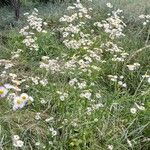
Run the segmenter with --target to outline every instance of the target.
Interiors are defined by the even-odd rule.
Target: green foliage
[[[135,0],[131,1],[127,0],[114,0],[115,6],[122,5],[126,13],[124,20],[127,26],[124,32],[126,36],[118,39],[112,40],[129,53],[129,59],[122,63],[112,62],[111,55],[104,51],[103,54],[103,59],[107,60],[107,63],[93,63],[101,68],[100,71],[92,71],[92,75],[88,77],[88,73],[80,74],[79,69],[73,70],[71,74],[65,70],[61,73],[56,73],[46,72],[39,67],[42,56],[48,56],[52,59],[60,58],[61,65],[73,57],[77,56],[81,57],[86,52],[82,48],[77,50],[69,49],[62,43],[63,39],[59,30],[64,24],[57,20],[64,14],[71,15],[65,9],[69,3],[56,4],[52,5],[51,3],[43,4],[39,4],[34,0],[34,3],[28,0],[21,0],[26,6],[27,2],[30,7],[24,6],[22,13],[33,10],[36,5],[42,19],[48,23],[46,28],[47,33],[41,33],[35,32],[33,36],[37,37],[37,42],[39,47],[38,51],[31,50],[22,43],[24,37],[19,34],[20,29],[27,24],[22,14],[19,23],[15,22],[11,19],[13,15],[7,7],[1,8],[0,12],[2,15],[0,25],[1,30],[0,35],[0,49],[1,53],[0,58],[9,60],[12,56],[11,52],[15,52],[19,49],[23,50],[18,58],[14,59],[14,65],[10,72],[18,75],[18,80],[24,78],[28,81],[22,83],[22,92],[27,93],[34,98],[34,102],[17,111],[12,111],[12,103],[8,100],[0,98],[0,148],[8,150],[13,150],[15,149],[12,143],[12,136],[17,134],[24,143],[23,150],[41,150],[45,148],[47,150],[106,150],[112,146],[114,150],[149,150],[150,146],[149,140],[150,130],[150,120],[149,116],[150,110],[150,91],[149,84],[143,79],[141,83],[141,75],[149,72],[150,52],[150,47],[145,48],[150,42],[146,42],[149,32],[149,28],[143,26],[141,21],[136,17],[145,11],[146,6],[144,1],[140,4]],[[108,34],[93,25],[97,21],[105,20],[109,12],[104,5],[105,1],[101,0],[94,0],[94,8],[91,20],[87,21],[84,31],[98,38],[91,48],[100,47],[101,43],[106,43],[109,39]],[[101,98],[92,97],[94,101],[89,101],[79,96],[82,90],[70,86],[69,82],[72,78],[85,79],[93,95],[98,91],[100,91]],[[107,76],[111,74],[116,75],[123,75],[127,84],[127,89],[120,88],[117,84],[110,81]],[[38,85],[27,79],[38,76],[43,80],[46,76],[49,82],[46,86]],[[133,72],[128,70],[126,64],[132,64],[138,61],[141,65],[140,69]],[[104,106],[87,115],[87,110],[92,107],[95,102],[104,104]],[[66,92],[70,95],[64,101],[60,101],[57,91],[59,91]],[[131,108],[136,107],[134,103],[144,106],[146,110],[139,110],[134,114],[131,113]],[[57,136],[52,136],[50,130],[53,126],[57,132]],[[135,8],[136,13],[129,12],[130,8]],[[40,120],[35,118],[40,111]],[[139,4],[142,9],[138,10]],[[141,52],[137,50],[144,48]],[[91,29],[95,30],[91,34]],[[46,122],[50,118],[53,120]],[[46,103],[41,102],[44,99]],[[93,86],[89,85],[94,82]],[[0,73],[2,68],[0,67]]]

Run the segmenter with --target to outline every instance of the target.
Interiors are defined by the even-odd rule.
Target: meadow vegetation
[[[36,1],[22,0],[20,19],[14,22],[13,15],[10,6],[5,6],[0,9],[1,18],[0,27],[0,149],[3,150],[40,150],[44,149],[49,150],[150,150],[150,42],[150,4],[145,0],[112,0],[111,3],[105,0],[81,0],[58,3],[59,1],[54,4],[50,2],[42,4]]]

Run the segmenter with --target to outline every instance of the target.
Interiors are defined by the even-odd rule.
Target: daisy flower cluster
[[[80,95],[81,98],[84,98],[88,100],[91,100],[92,93],[88,90],[84,90]]]
[[[103,20],[100,22],[95,22],[94,25],[98,27],[103,28],[105,32],[109,34],[109,36],[111,39],[118,38],[122,36],[126,36],[123,34],[123,30],[125,26],[126,28],[126,24],[122,21],[123,16],[121,16],[121,14],[123,11],[119,9],[115,11],[112,11],[112,15],[110,14],[107,15],[111,17],[109,17],[105,20]],[[112,3],[107,3],[107,7],[112,8],[114,7],[110,4]]]
[[[57,91],[55,92],[59,95],[59,99],[62,101],[63,101],[68,98],[68,93],[59,91]]]
[[[13,110],[21,109],[28,103],[29,103],[33,102],[33,98],[30,96],[27,95],[29,94],[23,93],[22,94],[18,96],[19,95],[14,95],[13,98]]]
[[[20,34],[25,37],[24,38],[23,42],[26,46],[27,47],[31,50],[35,50],[38,51],[39,47],[36,41],[37,41],[37,37],[36,34],[39,33],[47,33],[46,30],[45,30],[42,28],[48,24],[41,19],[43,18],[38,17],[38,10],[35,8],[33,12],[31,14],[27,13],[23,14],[28,17],[27,18],[28,25],[27,25],[20,30]]]
[[[11,59],[14,60],[20,57],[21,53],[23,50],[21,49],[16,50],[18,51],[12,52],[11,53],[12,56]]]
[[[43,55],[42,60],[40,63],[40,68],[43,69],[43,68],[47,71],[49,71],[53,74],[57,72],[60,72],[61,71],[61,67],[59,62],[59,58],[54,59],[50,59],[48,56],[44,56]]]
[[[57,131],[53,128],[49,128],[50,133],[51,131],[52,137],[53,137],[57,135]]]
[[[124,76],[110,75],[108,75],[108,78],[112,81],[116,83],[121,87],[126,88],[127,86],[127,84],[122,81],[124,78]]]
[[[140,64],[139,63],[135,63],[131,65],[127,65],[128,69],[131,71],[137,70],[140,66]]]
[[[42,59],[42,61],[40,63],[40,67],[41,69],[45,69],[48,72],[53,73],[51,74],[58,73],[65,74],[63,73],[68,72],[70,74],[74,74],[76,70],[76,74],[84,74],[86,71],[90,77],[93,69],[95,71],[100,71],[100,67],[98,67],[96,63],[102,61],[101,59],[101,55],[98,54],[102,53],[98,50],[96,49],[92,50],[89,50],[85,55],[74,56],[70,58],[70,57],[67,56],[65,57],[69,59],[67,60],[66,60],[63,58],[56,58],[51,59],[47,56],[43,56]]]
[[[113,43],[113,39],[123,35],[124,35],[122,32],[125,26],[125,25],[119,16],[118,15],[122,12],[118,10],[115,12],[114,10],[111,24],[112,26],[117,25],[114,28],[114,30],[111,26],[110,28],[113,32],[114,33],[110,32],[105,31],[105,32],[111,34],[108,38],[110,42],[102,43],[100,46],[96,47],[97,46],[92,47],[92,46],[97,39],[96,40],[97,37],[93,34],[94,29],[89,36],[91,40],[93,36],[94,35],[96,38],[89,43],[91,44],[81,44],[80,45],[80,41],[75,41],[79,44],[78,48],[77,46],[78,52],[74,51],[73,53],[74,53],[72,57],[68,56],[70,55],[65,55],[65,57],[61,58],[51,59],[47,56],[43,56],[41,61],[40,64],[40,68],[52,73],[52,74],[57,73],[59,73],[68,74],[72,76],[68,82],[69,86],[73,87],[74,91],[75,89],[79,95],[76,97],[78,97],[83,100],[88,100],[88,104],[92,106],[87,108],[91,111],[103,107],[103,105],[101,102],[97,102],[97,98],[98,96],[101,100],[101,94],[97,94],[98,92],[92,90],[92,87],[96,86],[95,83],[97,79],[97,77],[96,76],[94,80],[90,77],[93,77],[97,75],[101,70],[101,65],[106,64],[107,64],[107,57],[105,61],[105,58],[104,53],[110,53],[111,55],[110,59],[114,62],[124,62],[126,58],[129,55],[123,49],[123,48],[118,46],[117,44]],[[66,9],[71,10],[76,12],[70,17],[65,15],[58,21],[62,22],[69,23],[69,29],[71,29],[72,30],[68,30],[68,26],[66,27],[61,28],[63,38],[70,39],[70,34],[73,34],[72,38],[76,37],[75,35],[74,37],[74,33],[81,34],[80,28],[75,27],[73,26],[73,22],[80,22],[80,21],[83,17],[79,17],[81,12],[84,16],[88,11],[91,11],[85,8],[84,8],[80,1],[78,2],[73,5],[75,6],[70,6]],[[124,77],[122,76],[109,75],[110,80],[111,80],[117,83],[120,87],[127,88],[127,84],[123,81]],[[64,101],[68,96],[68,92],[62,93],[64,92],[59,92],[60,100]],[[82,36],[77,37],[82,41]],[[114,25],[112,25],[113,20],[115,22]],[[71,47],[66,46],[69,48],[73,48],[75,46]],[[84,23],[86,26],[86,21]],[[68,39],[67,44],[68,44],[69,40]],[[86,12],[82,12],[83,10]],[[110,18],[107,20],[111,20]],[[98,34],[98,38],[99,40],[99,36]],[[87,18],[90,19],[90,17]],[[73,30],[75,31],[70,31]],[[113,38],[112,37],[113,34]]]
[[[104,105],[103,104],[99,102],[100,103],[95,104],[91,104],[93,105],[87,107],[86,112],[87,115],[93,115],[91,114],[95,112],[95,111],[100,109],[104,107]]]
[[[22,87],[21,85],[26,81],[26,77],[23,77],[21,78],[16,74],[12,72],[14,66],[15,67],[17,63],[17,61],[16,63],[18,56],[19,58],[20,54],[22,51],[23,50],[19,49],[16,52],[12,52],[11,58],[10,60],[6,60],[4,59],[0,60],[0,65],[1,69],[0,74],[1,72],[0,77],[1,82],[0,89],[0,98],[7,99],[12,107],[13,107],[14,112],[15,110],[23,108],[25,105],[30,103],[33,102],[33,98],[26,93],[22,92]]]
[[[150,20],[150,15],[148,15],[150,14],[146,15],[143,14],[138,17],[143,21],[143,23],[144,27],[145,26],[149,24]]]
[[[103,51],[108,53],[111,54],[111,60],[114,62],[124,62],[129,54],[122,49],[124,48],[120,47],[117,47],[119,46],[111,41],[110,41],[106,43],[103,43],[101,46],[101,47],[103,50]]]
[[[24,145],[24,143],[21,139],[20,141],[20,137],[18,135],[14,135],[12,139],[13,143],[13,146],[17,148],[22,148]]]
[[[63,42],[67,48],[72,49],[78,49],[82,47],[83,48],[85,47],[93,44],[92,40],[90,38],[90,34],[87,34],[85,30],[86,21],[87,19],[91,19],[91,16],[88,14],[91,12],[92,8],[88,8],[84,7],[80,1],[78,0],[77,2],[72,5],[74,6],[70,6],[66,9],[72,13],[72,15],[71,16],[65,15],[59,19],[60,22],[68,24],[64,27],[60,28],[61,33],[62,33],[63,38]]]
[[[86,81],[83,80],[82,82],[82,80],[80,81],[79,82],[77,78],[74,78],[69,81],[69,85],[73,87],[75,89],[79,88],[80,89],[84,89],[87,85]]]
[[[17,76],[16,74],[11,72],[12,67],[16,65],[10,60],[0,60],[1,61],[0,68],[1,66],[0,76],[2,88],[3,90],[5,86],[6,89],[10,89],[13,90],[17,92],[21,91],[21,90],[18,85],[19,85],[23,82],[25,81],[23,80],[19,80],[18,81]],[[8,81],[9,79],[9,83]],[[6,95],[5,93],[4,95]]]
[[[19,95],[15,93],[14,92],[15,87],[13,85],[7,84],[2,85],[4,86],[0,86],[0,98],[7,98],[10,102],[11,105],[13,105],[13,109],[15,112],[15,110],[23,108],[27,103],[29,103],[33,102],[33,98],[30,96],[27,95],[29,94],[23,93],[20,95]]]

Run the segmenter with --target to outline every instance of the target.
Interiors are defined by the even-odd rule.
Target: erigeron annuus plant
[[[118,38],[122,36],[126,36],[125,35],[123,32],[123,30],[126,26],[126,25],[123,21],[123,19],[122,21],[123,16],[121,16],[121,14],[123,11],[119,9],[112,11],[112,13],[107,15],[110,16],[105,20],[100,21],[102,22],[95,22],[94,25],[98,27],[103,28],[105,32],[109,34],[110,39]],[[112,7],[114,6],[110,7],[108,8],[114,8]]]
[[[106,43],[102,43],[100,47],[102,50],[102,51],[104,54],[102,58],[106,61],[111,59],[113,63],[114,62],[124,62],[128,56],[129,54],[121,47],[117,45],[117,43],[113,42],[117,39],[121,38],[126,35],[123,32],[123,31],[126,26],[126,25],[122,19],[123,18],[125,17],[121,16],[122,10],[118,9],[117,10],[113,10],[111,14],[108,14],[109,17],[105,20],[103,20],[99,22],[96,22],[93,24],[99,28],[104,29],[104,32],[108,34],[109,37],[108,38]],[[113,9],[113,5],[111,3],[107,3],[107,7]]]
[[[79,70],[75,72],[80,74],[83,73],[88,72],[89,76],[91,74],[92,70],[98,71],[101,69],[93,62],[101,62],[101,49],[97,48],[89,48],[93,45],[96,38],[92,38],[97,36],[93,35],[93,31],[89,31],[92,33],[89,34],[89,32],[87,29],[87,23],[88,19],[91,19],[91,16],[88,14],[91,12],[92,8],[88,8],[84,7],[80,1],[77,1],[77,2],[67,8],[68,11],[71,11],[72,15],[71,16],[65,15],[58,20],[63,23],[65,27],[59,28],[62,33],[63,38],[63,42],[68,49],[73,49],[78,50],[73,52],[73,57],[67,56],[66,55],[67,61],[59,59],[48,60],[47,63],[40,62],[40,67],[51,71],[55,69],[58,72],[65,72],[65,70],[67,70],[72,74],[75,70]],[[64,71],[60,71],[60,69],[62,70]]]
[[[40,68],[43,68],[47,70],[45,71],[49,71],[53,74],[57,72],[60,72],[62,68],[61,67],[59,60],[59,58],[54,59],[50,59],[48,56],[44,56],[43,55],[42,60],[40,63]]]
[[[91,75],[94,71],[95,73],[100,71],[100,67],[98,65],[97,67],[97,62],[101,62],[101,58],[96,52],[90,51],[85,55],[76,57],[68,58],[70,59],[66,61],[66,60],[61,58],[51,59],[47,56],[43,56],[42,59],[42,61],[40,63],[40,68],[45,70],[46,72],[46,77],[50,74],[48,73],[55,74],[66,74],[66,73],[70,75],[85,75],[83,74],[87,73],[86,76],[91,76]]]
[[[112,58],[110,59],[114,62],[124,62],[129,54],[123,50],[123,48],[122,47],[118,47],[118,45],[110,41],[106,43],[103,43],[101,46],[101,47],[103,50],[103,51],[107,52],[107,57],[107,59],[108,59]],[[110,55],[108,55],[108,54],[112,54]]]
[[[135,63],[131,65],[127,65],[128,69],[131,71],[137,70],[140,66],[140,64],[139,63]]]
[[[43,29],[47,24],[48,23],[44,22],[42,18],[38,17],[38,10],[36,9],[35,8],[31,14],[27,13],[23,14],[26,16],[27,16],[27,20],[28,24],[20,30],[20,33],[24,38],[23,42],[26,46],[27,47],[31,50],[36,50],[36,52],[39,48],[37,41],[37,36],[38,38],[37,34],[40,33],[47,33],[47,31]]]
[[[125,72],[119,73],[118,74],[118,70],[120,72],[118,69],[119,67],[123,69],[123,70],[126,68],[131,71],[136,70],[140,68],[140,64],[139,63],[135,63],[127,65],[127,62],[129,55],[122,47],[118,45],[116,40],[120,41],[118,40],[126,35],[123,32],[123,31],[126,26],[126,25],[122,19],[125,18],[121,15],[122,11],[123,10],[117,9],[116,11],[112,10],[112,15],[108,14],[109,17],[107,19],[100,22],[95,22],[97,23],[93,24],[103,29],[108,35],[109,36],[106,43],[102,43],[101,46],[102,51],[103,49],[103,54],[104,54],[102,58],[103,58],[106,60],[106,64],[107,64],[107,60],[111,60],[112,61],[111,63],[112,65],[115,69],[115,75],[108,75],[108,77],[111,81],[115,83],[115,88],[117,85],[117,90],[119,86],[120,87],[124,89],[129,88],[131,87],[127,86],[126,80],[128,80],[121,74]],[[106,6],[112,9],[114,7],[110,4],[109,4]],[[109,61],[108,61],[109,63],[111,62]],[[126,77],[127,73],[125,76]]]
[[[22,148],[24,146],[24,142],[22,141],[18,135],[13,135],[12,139],[13,145],[14,147],[18,148]]]
[[[110,75],[108,75],[108,77],[112,82],[117,83],[118,86],[123,88],[127,88],[127,84],[123,81],[124,77],[124,76]]]
[[[58,20],[61,22],[66,23],[65,27],[60,28],[60,30],[62,33],[63,38],[63,42],[67,48],[72,49],[83,49],[85,47],[89,46],[93,44],[93,42],[89,34],[86,33],[86,21],[87,19],[91,19],[91,16],[88,14],[90,13],[92,9],[84,7],[80,1],[77,1],[77,2],[72,5],[74,6],[70,6],[66,9],[72,13],[72,15],[70,16],[65,15]]]
[[[123,28],[121,18],[115,17],[109,17],[106,22],[102,22],[102,28],[106,27],[105,31],[101,31],[98,37],[99,42],[95,41],[92,37],[96,37],[95,31],[88,31],[86,21],[82,18],[90,19],[90,17],[86,16],[88,8],[85,9],[79,0],[78,0],[76,4],[67,8],[69,10],[77,12],[70,16],[65,15],[63,18],[59,19],[67,24],[62,31],[64,40],[69,40],[64,43],[69,49],[65,48],[61,44],[63,50],[66,50],[66,55],[62,56],[61,54],[53,58],[47,55],[42,57],[39,65],[40,67],[40,72],[35,66],[28,72],[23,72],[31,75],[26,75],[21,74],[21,77],[9,69],[15,67],[14,61],[21,56],[22,49],[12,53],[11,60],[3,60],[1,64],[4,64],[1,76],[2,78],[0,88],[0,99],[9,99],[12,103],[13,110],[21,109],[29,103],[33,101],[33,98],[28,95],[28,92],[35,94],[36,102],[34,106],[18,113],[14,113],[12,114],[18,118],[16,120],[17,128],[12,126],[10,122],[9,125],[13,129],[22,131],[21,139],[18,135],[13,135],[12,142],[13,146],[17,148],[30,149],[49,149],[54,148],[59,149],[63,148],[70,149],[108,149],[112,150],[116,148],[120,149],[123,148],[128,149],[129,147],[132,149],[137,140],[143,138],[143,131],[145,127],[141,126],[139,118],[140,112],[143,120],[143,115],[147,110],[147,106],[144,104],[147,98],[144,94],[136,103],[137,94],[130,95],[128,88],[131,88],[126,82],[130,78],[130,74],[134,76],[134,73],[140,73],[140,64],[132,62],[125,62],[129,54],[119,45],[123,44],[119,40],[123,34]],[[32,37],[26,37],[26,30],[24,32],[26,39],[31,38],[28,44],[30,49],[30,41],[32,44],[32,38],[36,37],[39,31],[40,35],[42,28],[41,19],[32,16],[29,21],[31,25],[31,30],[35,30],[34,34],[30,33]],[[33,18],[39,20],[38,26],[41,27],[37,30],[32,21]],[[150,74],[145,74],[142,79],[149,83],[150,83]],[[94,137],[101,136],[103,142],[99,146],[99,139]],[[102,32],[106,32],[106,40],[99,37],[103,36]],[[117,88],[114,90],[106,89],[111,85]],[[107,86],[107,81],[111,81],[107,87],[100,82],[105,82]],[[107,4],[108,8],[113,8],[112,3]],[[134,134],[140,134],[140,136],[134,139]],[[117,142],[120,137],[123,144]],[[109,28],[107,24],[111,24]],[[121,43],[117,45],[117,41]],[[25,56],[22,60],[26,60]],[[34,69],[36,74],[34,77],[34,70]],[[10,84],[6,84],[8,80]],[[21,117],[17,116],[21,113]],[[148,95],[150,90],[147,90]],[[54,51],[58,49],[53,48]],[[134,82],[132,79],[131,84]],[[129,128],[134,128],[133,130]]]
[[[145,45],[148,45],[150,36],[150,14],[145,15],[143,14],[139,16],[139,17],[143,24],[143,29],[146,28],[148,33],[147,32],[147,37],[145,43]],[[141,31],[142,33],[142,30]]]
[[[16,60],[19,56],[21,51],[20,49],[13,53],[12,54],[11,60],[4,60],[6,59],[0,60],[0,68],[1,66],[0,77],[1,82],[0,85],[0,98],[2,98],[8,100],[10,104],[13,108],[13,110],[21,109],[22,108],[27,104],[32,102],[33,100],[33,98],[26,93],[23,93],[21,87],[22,87],[21,84],[25,82],[26,82],[26,78],[17,79],[19,78],[17,74],[13,73],[12,72],[12,68],[15,67],[16,63],[17,63]]]
[[[150,14],[146,15],[143,14],[138,17],[143,21],[143,23],[144,27],[145,26],[149,24],[150,22],[150,15],[148,15]]]

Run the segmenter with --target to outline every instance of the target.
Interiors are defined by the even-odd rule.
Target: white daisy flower
[[[13,146],[15,147],[19,147],[19,148],[23,147],[24,143],[21,139],[20,141],[20,137],[18,135],[14,135],[13,138]]]
[[[14,146],[17,147],[21,148],[22,146],[23,148],[24,142],[20,140],[18,140],[14,142]]]
[[[45,104],[47,103],[46,100],[45,101],[42,97],[40,103],[44,105]]]
[[[137,109],[135,108],[131,108],[130,111],[132,114],[136,114],[137,113]]]
[[[14,110],[20,109],[24,107],[26,103],[26,101],[25,101],[20,97],[18,96],[14,98],[14,102],[13,109]]]
[[[24,93],[22,93],[20,97],[21,97],[23,101],[27,101],[29,98],[28,94]]]
[[[13,135],[13,140],[15,141],[20,139],[21,138],[17,135]]]
[[[135,66],[133,65],[127,65],[128,69],[131,71],[135,70]]]
[[[41,116],[41,113],[36,113],[35,118],[36,120],[40,120],[41,118],[40,114]]]
[[[106,6],[109,8],[113,8],[113,5],[111,3],[107,3]]]
[[[8,91],[5,87],[1,86],[0,87],[0,97],[5,97],[7,95]]]
[[[52,132],[52,136],[56,136],[57,135],[57,131],[53,130]]]
[[[54,118],[55,117],[51,117],[44,120],[47,122],[49,122],[53,120]]]
[[[85,98],[89,100],[91,99],[92,94],[88,91],[84,91],[84,92],[80,94],[81,99],[82,98]]]
[[[35,144],[36,146],[40,146],[41,143],[40,142],[36,142]]]
[[[108,145],[108,150],[113,150],[113,145]]]

